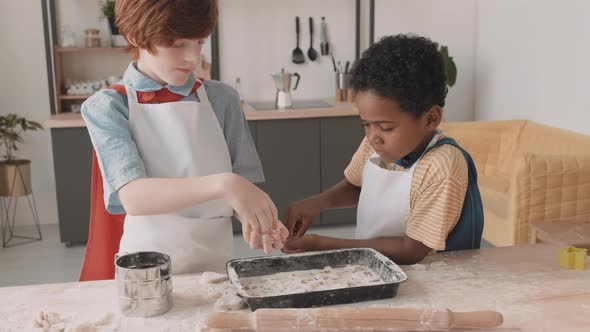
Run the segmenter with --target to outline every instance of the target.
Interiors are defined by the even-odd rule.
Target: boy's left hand
[[[296,239],[292,239],[287,241],[282,251],[287,254],[307,252],[308,251],[316,251],[321,249],[322,236],[315,234],[309,234]]]

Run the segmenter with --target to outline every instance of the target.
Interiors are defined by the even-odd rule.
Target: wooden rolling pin
[[[290,332],[294,331],[303,332],[320,331],[324,332],[395,331],[448,331],[455,328],[470,329],[494,328],[500,326],[503,322],[503,317],[499,312],[493,311],[456,312],[449,310],[442,310],[399,308],[314,308],[312,309],[259,309],[252,313],[241,313],[219,312],[209,314],[205,322],[205,331],[245,331],[268,332]]]

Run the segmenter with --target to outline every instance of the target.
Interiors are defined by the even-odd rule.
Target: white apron
[[[203,82],[196,92],[200,101],[184,101],[156,104],[138,104],[136,91],[132,87],[126,86],[129,103],[129,124],[133,139],[146,168],[147,176],[151,178],[179,178],[204,176],[216,173],[232,173],[232,168],[228,148],[219,123],[209,102]],[[168,214],[144,216],[126,216],[119,252],[154,251],[162,252],[171,256],[173,273],[177,274],[210,271],[224,272],[225,264],[233,255],[233,240],[231,220],[233,210],[224,200],[216,200],[197,205],[187,209]]]
[[[432,139],[418,160],[408,170],[391,170],[380,167],[380,157],[374,153],[364,166],[362,181],[362,186],[357,211],[356,239],[368,239],[372,238],[405,236],[406,228],[406,221],[411,212],[410,202],[411,198],[411,188],[413,176],[416,166],[426,151],[435,145],[441,133],[437,132]]]

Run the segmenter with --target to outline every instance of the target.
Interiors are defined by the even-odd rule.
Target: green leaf
[[[43,129],[42,125],[39,123],[34,121],[30,121],[23,117],[20,117],[16,114],[11,113],[6,115],[0,115],[0,146],[4,146],[6,151],[5,160],[14,160],[13,151],[18,151],[18,147],[16,143],[22,143],[25,141],[19,133],[29,130],[34,130],[32,131]]]
[[[447,86],[452,87],[456,83],[457,75],[457,68],[452,56],[449,56],[448,47],[442,45],[439,51],[443,59],[444,70],[447,81]]]
[[[99,8],[100,14],[100,18],[114,18],[115,16],[115,0],[105,0],[100,3]]]

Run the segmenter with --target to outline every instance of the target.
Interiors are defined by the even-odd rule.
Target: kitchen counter
[[[426,313],[433,308],[448,308],[455,311],[496,310],[504,315],[504,325],[496,331],[586,331],[590,323],[590,269],[583,271],[562,270],[557,263],[557,247],[545,244],[538,244],[519,247],[490,248],[478,250],[432,254],[418,265],[402,266],[409,279],[400,286],[398,296],[392,299],[354,304],[354,306],[376,306],[424,308]],[[78,321],[97,319],[110,312],[115,313],[121,331],[198,331],[204,315],[213,310],[213,301],[204,297],[197,275],[174,276],[174,308],[162,316],[146,319],[124,317],[117,313],[117,290],[114,281],[55,284],[0,288],[0,311],[1,331],[15,331],[30,330],[31,322],[35,314],[42,310],[59,313],[62,317],[76,315]]]
[[[289,119],[322,118],[335,117],[358,116],[358,110],[354,104],[350,103],[338,103],[331,107],[301,108],[302,109],[272,110],[257,110],[247,102],[243,102],[243,107],[246,119],[250,121],[276,120]],[[60,113],[62,114],[53,115],[45,122],[45,126],[49,128],[72,128],[85,127],[85,124],[80,113]]]

